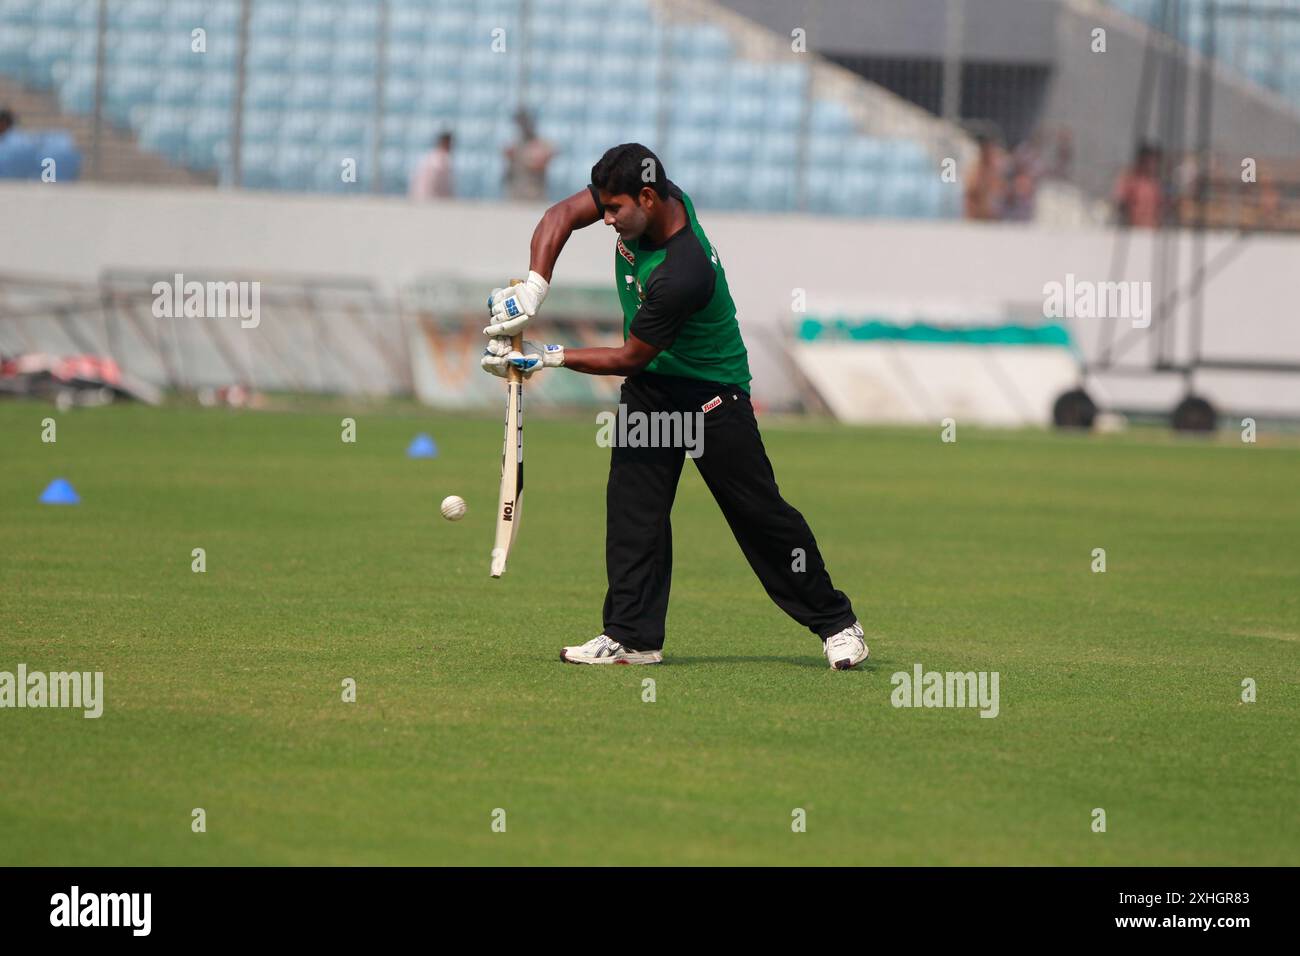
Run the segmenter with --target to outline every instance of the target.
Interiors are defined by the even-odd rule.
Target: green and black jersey
[[[669,194],[684,204],[689,224],[657,245],[644,237],[624,243],[620,237],[616,244],[616,283],[624,318],[624,341],[631,335],[663,350],[645,367],[648,372],[737,386],[749,394],[751,378],[746,351],[736,317],[736,310],[719,257],[698,222],[692,201],[670,180]],[[596,186],[588,187],[601,215],[605,214]]]

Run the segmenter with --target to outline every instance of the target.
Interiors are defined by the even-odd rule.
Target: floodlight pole
[[[242,0],[241,4],[236,72],[236,84],[232,107],[231,154],[231,177],[233,186],[238,187],[242,185],[242,142],[246,81],[247,53],[249,41],[252,0]]]

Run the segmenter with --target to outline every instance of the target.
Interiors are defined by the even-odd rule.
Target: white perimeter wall
[[[265,273],[370,278],[387,293],[430,273],[454,273],[483,281],[485,291],[527,267],[529,239],[544,205],[460,202],[418,206],[396,198],[291,196],[251,192],[11,183],[0,185],[0,271],[91,282],[106,268],[186,271],[254,278]],[[1032,226],[863,220],[700,211],[701,219],[725,266],[752,357],[755,395],[769,407],[785,406],[795,395],[776,343],[783,323],[789,322],[794,289],[805,289],[809,311],[855,310],[887,303],[920,310],[965,308],[981,312],[1006,301],[1038,308],[1045,283],[1074,276],[1095,281],[1109,279],[1115,234],[1109,230],[1055,231]],[[1256,236],[1208,286],[1205,349],[1207,357],[1300,361],[1300,239]],[[1198,377],[1199,389],[1233,412],[1300,415],[1300,376],[1205,373]],[[612,281],[614,232],[599,223],[572,236],[554,273],[556,283]],[[1182,388],[1174,376],[1157,379],[1103,379],[1100,391],[1113,401],[1156,408],[1172,405]],[[1126,271],[1116,278],[1140,280],[1152,277],[1153,244],[1149,235],[1134,232]],[[1097,320],[1072,323],[1084,352],[1092,355],[1099,330]],[[1235,239],[1229,234],[1212,234],[1207,241],[1209,259]],[[1153,336],[1147,333],[1127,361],[1141,363]],[[1183,236],[1183,276],[1190,271],[1191,236]],[[1174,341],[1186,351],[1185,319]],[[1119,319],[1118,335],[1132,326]]]

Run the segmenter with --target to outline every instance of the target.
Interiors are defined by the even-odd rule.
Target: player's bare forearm
[[[565,367],[578,372],[596,375],[631,375],[640,370],[631,367],[628,358],[620,348],[591,347],[565,350]]]
[[[614,348],[600,347],[565,349],[564,366],[572,370],[588,374],[629,376],[641,372],[661,350],[631,335],[622,346]]]
[[[592,224],[600,219],[590,192],[585,189],[550,207],[544,214],[534,231],[530,245],[530,270],[539,274],[549,283],[552,277],[553,269],[561,251],[573,231]]]

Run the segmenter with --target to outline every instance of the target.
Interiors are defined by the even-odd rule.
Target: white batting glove
[[[537,314],[549,288],[549,283],[536,272],[530,271],[524,283],[494,290],[487,300],[491,323],[482,331],[489,336],[513,335],[521,329]]]
[[[540,368],[560,367],[564,366],[564,345],[538,345],[528,341],[524,341],[522,352],[513,350],[510,339],[505,337],[493,337],[484,351],[481,363],[483,369],[499,377],[506,377],[511,366],[518,368],[525,377],[529,377]]]

